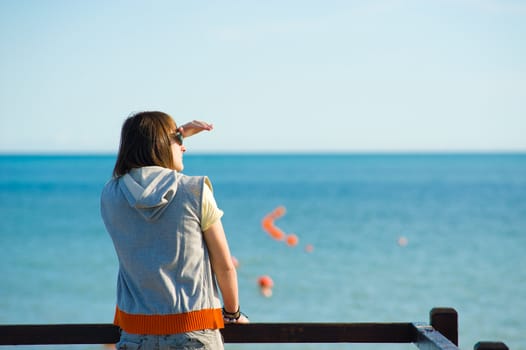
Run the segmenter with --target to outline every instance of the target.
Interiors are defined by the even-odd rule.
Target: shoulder
[[[193,187],[194,186],[201,188],[202,188],[205,183],[210,189],[212,189],[212,185],[208,177],[206,176],[191,176],[179,173],[178,176],[178,181],[180,185]]]
[[[118,184],[119,179],[117,178],[111,178],[110,180],[106,182],[106,183],[102,189],[102,196],[104,196],[114,192]]]

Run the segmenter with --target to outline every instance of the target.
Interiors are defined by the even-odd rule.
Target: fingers
[[[192,123],[195,127],[200,128],[200,129],[209,131],[213,129],[213,124],[208,123],[203,121],[198,121],[194,120]]]
[[[224,319],[224,323],[227,324],[246,324],[250,323],[249,318],[242,314],[237,320],[234,320]]]
[[[202,131],[211,131],[213,128],[213,124],[202,121],[194,120],[192,121],[187,123],[179,127],[178,129],[183,135],[185,137],[191,136]]]
[[[244,315],[241,315],[239,319],[238,318],[237,323],[244,324],[246,324],[250,322],[248,318]]]

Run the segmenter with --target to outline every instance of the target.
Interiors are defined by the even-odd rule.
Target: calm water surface
[[[414,155],[188,155],[185,159],[185,174],[211,177],[218,205],[226,212],[223,218],[232,252],[240,262],[238,270],[242,308],[254,322],[427,322],[430,309],[436,306],[454,307],[459,312],[460,348],[471,349],[478,340],[501,340],[512,349],[526,349],[526,154]],[[114,156],[0,156],[0,246],[3,251],[0,255],[0,323],[110,323],[113,318],[117,261],[112,245],[99,216],[99,196],[104,183],[111,177]],[[278,206],[284,206],[287,211],[275,224],[287,233],[296,233],[300,243],[293,248],[272,239],[261,227],[261,218]],[[411,345],[319,345],[273,345],[285,349],[374,349],[416,349]],[[264,274],[272,277],[274,283],[273,296],[265,299],[259,291],[256,278]],[[226,345],[231,349],[265,349],[268,345]],[[64,348],[97,349],[101,346],[69,346]],[[408,245],[397,244],[400,238],[406,239]],[[307,244],[315,248],[311,253],[305,250]]]

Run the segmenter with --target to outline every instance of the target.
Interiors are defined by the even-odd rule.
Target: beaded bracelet
[[[223,318],[228,321],[232,322],[233,321],[237,321],[240,317],[241,315],[240,308],[238,305],[238,309],[236,312],[232,313],[228,312],[224,307],[222,308]]]

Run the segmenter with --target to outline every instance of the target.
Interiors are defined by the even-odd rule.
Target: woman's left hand
[[[243,314],[242,313],[238,319],[228,319],[224,318],[224,323],[227,324],[246,324],[250,323],[250,322],[247,316]]]
[[[213,125],[203,121],[194,120],[192,121],[187,123],[179,127],[178,129],[182,134],[185,138],[196,134],[202,131],[209,131],[213,129]]]

